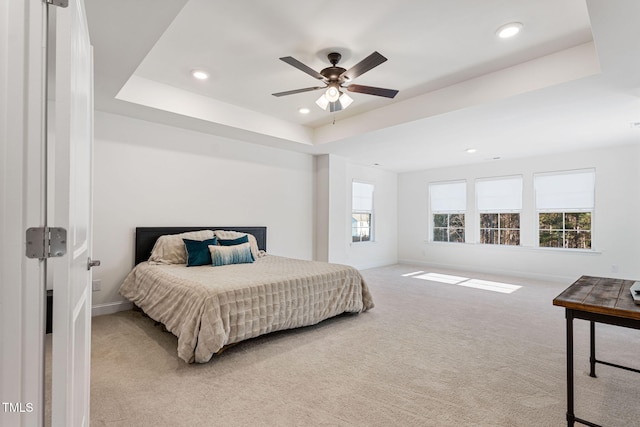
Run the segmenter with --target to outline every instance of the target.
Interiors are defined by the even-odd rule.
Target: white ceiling
[[[260,144],[316,154],[331,153],[365,164],[398,172],[551,153],[585,148],[640,143],[640,129],[630,125],[640,120],[640,3],[636,0],[431,0],[269,1],[193,0],[85,0],[95,59],[96,108]],[[340,65],[347,69],[377,50],[389,60],[359,77],[353,83],[400,90],[394,100],[350,92],[354,102],[348,109],[334,114],[320,109],[314,103],[321,92],[309,92],[275,98],[272,93],[318,85],[318,81],[277,58],[290,55],[317,71],[330,65],[325,54],[335,50],[343,55]],[[507,41],[496,37],[497,27],[515,20],[524,24],[522,33]],[[212,77],[204,82],[193,79],[189,72],[196,67],[207,70]],[[304,117],[296,110],[307,106],[312,112]],[[479,150],[473,155],[464,152],[470,146]]]

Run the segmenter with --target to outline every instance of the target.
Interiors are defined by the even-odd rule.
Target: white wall
[[[349,243],[347,250],[347,257],[352,265],[362,268],[368,268],[385,265],[395,264],[398,260],[398,211],[397,198],[398,174],[376,168],[363,166],[350,163],[347,167],[346,202],[350,213],[352,201],[352,180],[374,184],[374,242],[367,242]],[[349,215],[347,226],[349,241],[351,234],[351,218]]]
[[[334,155],[317,156],[316,167],[316,256],[317,260],[346,264],[362,269],[397,263],[397,174],[377,168],[358,165],[350,163],[345,159]],[[352,184],[354,180],[374,184],[374,241],[351,243],[351,224]]]
[[[133,265],[134,231],[136,226],[175,226],[210,225],[267,226],[267,251],[272,254],[312,260],[314,235],[313,224],[314,165],[312,156],[257,145],[97,111],[95,118],[94,185],[94,258],[102,261],[101,267],[94,269],[94,280],[101,280],[101,290],[93,293],[94,313],[108,312],[120,308],[119,303],[125,300],[118,294],[118,288]]]
[[[640,224],[637,217],[640,212],[640,146],[626,146],[589,151],[568,153],[525,159],[490,161],[480,164],[400,174],[398,180],[399,262],[476,271],[498,273],[570,282],[582,275],[588,275],[640,279]],[[596,168],[595,210],[593,220],[592,252],[536,248],[533,173],[577,169]],[[474,243],[477,229],[473,182],[476,178],[523,174],[523,211],[521,217],[521,247],[494,246]],[[428,185],[431,182],[467,179],[467,244],[429,242]]]
[[[315,188],[314,211],[314,224],[315,232],[314,259],[318,261],[328,262],[329,258],[329,240],[330,218],[329,214],[330,198],[331,193],[330,188],[330,161],[332,156],[328,155],[322,155],[314,157],[315,173]]]

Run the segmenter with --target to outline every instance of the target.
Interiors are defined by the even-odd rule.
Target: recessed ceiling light
[[[501,38],[508,38],[512,37],[516,35],[522,30],[523,24],[518,22],[513,22],[504,25],[500,27],[496,30],[496,35]]]
[[[466,153],[471,154],[476,153],[477,151],[477,149],[473,148],[469,148],[465,150]]]
[[[191,73],[194,78],[201,80],[205,80],[209,78],[209,74],[205,71],[197,69],[191,71]]]
[[[299,108],[298,110],[300,114],[308,114],[310,113],[310,109],[308,108],[302,107],[304,108]]]

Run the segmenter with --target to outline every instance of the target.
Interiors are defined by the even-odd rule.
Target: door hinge
[[[68,0],[45,0],[46,3],[51,5],[58,6],[64,8],[68,7]]]
[[[66,254],[67,248],[67,233],[66,229],[58,227],[34,227],[26,230],[26,255],[28,258],[43,259],[54,257],[60,257]]]

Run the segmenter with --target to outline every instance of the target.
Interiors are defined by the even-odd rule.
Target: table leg
[[[574,401],[573,352],[573,312],[566,308],[566,347],[567,355],[566,353],[567,363],[567,413],[566,415],[568,427],[573,427],[575,424]]]
[[[590,376],[596,378],[595,367],[596,363],[595,346],[595,322],[590,320]]]

